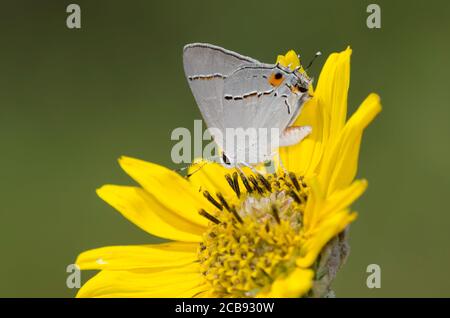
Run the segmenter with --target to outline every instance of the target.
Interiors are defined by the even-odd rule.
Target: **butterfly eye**
[[[306,87],[304,87],[297,83],[296,85],[295,83],[295,89],[299,92],[304,93],[308,91],[308,88]]]
[[[302,87],[303,86],[298,86],[299,91],[302,93],[304,93],[308,91],[308,88]]]

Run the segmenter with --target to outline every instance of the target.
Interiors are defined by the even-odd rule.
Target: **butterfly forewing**
[[[224,96],[223,100],[224,118],[224,123],[226,127],[261,128],[277,128],[281,129],[285,128],[292,116],[284,103],[286,96],[280,94],[278,87],[272,86],[268,81],[276,69],[275,65],[265,64],[253,64],[255,65],[244,66],[226,78],[224,82]]]

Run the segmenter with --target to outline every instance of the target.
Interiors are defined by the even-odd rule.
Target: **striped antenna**
[[[305,71],[309,69],[310,68],[317,57],[322,55],[323,54],[319,51],[317,52],[316,52],[314,56],[308,65],[305,69]]]

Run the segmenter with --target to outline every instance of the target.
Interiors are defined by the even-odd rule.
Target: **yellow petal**
[[[262,293],[258,295],[258,297],[265,298],[295,298],[300,297],[304,295],[311,289],[313,282],[314,272],[309,269],[296,268],[290,275],[284,278],[277,279],[271,286],[271,290],[267,293]]]
[[[342,52],[331,54],[327,60],[320,74],[318,83],[314,95],[320,99],[320,102],[324,104],[326,108],[325,110],[330,119],[329,136],[336,136],[343,127],[345,123],[347,110],[347,99],[350,77],[350,58],[352,51],[349,47]]]
[[[290,147],[282,148],[280,152],[283,162],[287,166],[295,172],[304,175],[310,175],[317,172],[323,155],[331,146],[330,139],[334,139],[342,129],[345,123],[347,110],[347,97],[350,75],[350,63],[351,49],[347,48],[346,50],[340,53],[334,53],[329,56],[321,72],[317,87],[314,93],[314,97],[306,104],[299,117],[294,125],[299,126],[308,125],[312,127],[312,134],[299,144]]]
[[[206,226],[208,223],[206,219],[199,215],[198,211],[202,208],[214,208],[214,206],[206,200],[198,190],[191,185],[187,180],[175,172],[159,165],[128,157],[122,157],[119,161],[122,168],[135,180],[150,193],[159,203],[180,216],[202,226]]]
[[[312,133],[301,142],[292,146],[280,148],[280,154],[282,162],[286,169],[300,175],[307,176],[314,172],[320,161],[322,153],[322,148],[324,137],[324,121],[323,106],[318,103],[318,99],[314,98],[305,104],[301,113],[294,125],[297,126],[308,126],[312,127]]]
[[[329,153],[324,158],[323,164],[324,168],[321,178],[321,183],[328,186],[326,192],[329,194],[338,189],[346,186],[351,183],[355,176],[357,171],[360,145],[363,132],[367,126],[381,110],[380,98],[375,94],[370,94],[361,105],[346,124]]]
[[[314,176],[306,180],[310,188],[310,191],[304,212],[303,219],[304,231],[308,232],[313,228],[317,222],[318,218],[320,217],[319,213],[321,210],[324,203],[324,195],[316,176]]]
[[[278,55],[277,60],[276,62],[285,67],[289,67],[292,70],[300,66],[300,61],[298,57],[298,56],[294,50],[291,50],[287,52],[286,55]]]
[[[197,224],[174,213],[142,188],[125,186],[106,185],[97,190],[97,194],[105,201],[120,212],[122,215],[145,231],[156,236],[169,239],[190,242],[199,242],[205,229]]]
[[[362,194],[367,186],[367,182],[364,180],[355,181],[350,187],[334,193],[331,197],[326,197],[321,190],[321,186],[316,178],[312,178],[307,181],[310,186],[310,195],[304,213],[304,231],[303,236],[305,240],[302,245],[301,257],[298,258],[297,263],[298,267],[306,268],[312,265],[323,248],[330,240],[344,230],[356,217],[357,213],[349,213],[348,206]]]
[[[286,55],[278,55],[277,59],[277,63],[285,67],[289,67],[292,71],[293,70],[300,66],[300,60],[294,50],[291,50],[287,52]]]
[[[346,210],[334,214],[328,218],[322,221],[318,227],[314,229],[314,232],[302,246],[302,257],[298,258],[296,263],[298,267],[307,268],[312,265],[323,248],[331,239],[343,231],[352,221],[356,219],[357,215],[356,213],[350,213]]]
[[[196,253],[199,245],[195,243],[171,242],[169,243],[145,245],[121,246],[112,246],[99,248],[83,252],[77,258],[76,263],[81,270],[127,270],[157,268],[172,267],[187,265],[193,263],[197,258]]]
[[[191,166],[188,171],[188,174],[192,174],[189,178],[189,180],[195,189],[201,192],[206,189],[212,196],[219,191],[224,197],[234,196],[234,193],[225,178],[225,175],[233,173],[236,169],[228,169],[224,167],[217,163],[208,162],[204,160],[195,160],[196,164]]]
[[[232,189],[226,180],[225,175],[233,176],[233,174],[242,171],[247,176],[255,173],[249,167],[239,167],[239,171],[235,168],[226,168],[216,163],[206,163],[204,166],[205,161],[199,160],[197,165],[192,166],[189,171],[194,173],[189,179],[192,185],[196,188],[199,193],[203,193],[205,189],[214,197],[217,193],[221,193],[225,199],[236,199],[236,193]],[[266,172],[264,164],[260,164],[253,167],[253,168],[263,174],[267,173]],[[241,193],[245,193],[246,189],[241,178],[239,176],[238,180],[240,191]]]
[[[112,271],[104,270],[85,283],[76,296],[82,298],[91,297],[187,297],[193,297],[197,294],[208,290],[200,273],[198,263],[184,267],[160,271],[153,271],[147,272],[142,270],[130,271]]]
[[[331,196],[327,197],[326,202],[320,212],[320,216],[318,216],[318,222],[320,222],[324,219],[328,218],[333,212],[338,212],[343,210],[347,208],[354,202],[363,194],[366,189],[368,184],[366,180],[356,180],[349,186],[341,190],[334,192]]]

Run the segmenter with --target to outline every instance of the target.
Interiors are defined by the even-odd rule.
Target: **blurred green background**
[[[200,115],[184,77],[181,56],[183,45],[190,42],[210,42],[268,62],[274,61],[277,54],[296,48],[307,59],[320,49],[324,54],[309,71],[316,79],[327,55],[351,45],[353,49],[349,105],[351,113],[372,90],[381,94],[384,110],[366,132],[361,153],[359,175],[368,178],[370,187],[354,208],[361,213],[351,229],[351,253],[348,263],[339,274],[334,286],[338,297],[450,296],[450,207],[449,200],[450,174],[450,104],[449,74],[450,64],[450,6],[448,1],[376,1],[381,7],[382,29],[366,28],[366,6],[373,1],[157,1],[76,1],[82,9],[82,30],[70,30],[65,26],[67,1],[1,1],[0,18],[0,174],[0,297],[72,297],[76,292],[66,287],[66,268],[82,250],[108,245],[149,243],[157,241],[128,222],[96,196],[95,189],[105,183],[133,184],[120,169],[115,159],[123,154],[174,167],[170,159],[171,142],[169,133],[176,127],[193,128],[193,123]],[[382,271],[382,289],[367,289],[366,284],[366,266],[373,263],[380,264]],[[83,282],[90,276],[83,273]]]

